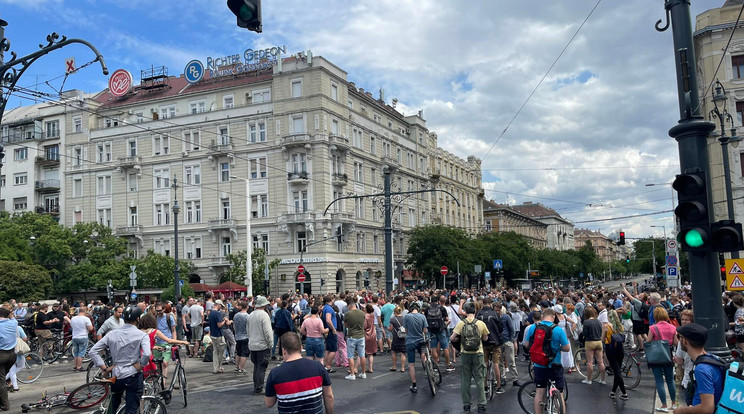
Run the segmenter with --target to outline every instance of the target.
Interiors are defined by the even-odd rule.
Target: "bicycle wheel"
[[[575,351],[574,358],[575,367],[578,373],[584,378],[586,378],[586,372],[587,360],[585,352],[585,348],[580,348]]]
[[[43,360],[37,353],[31,352],[23,355],[24,362],[24,366],[17,371],[17,378],[19,382],[26,384],[36,381],[40,376],[43,370]]]
[[[437,386],[441,385],[442,380],[442,376],[438,366],[437,364],[432,363],[432,367],[434,379],[434,381]]]
[[[432,364],[429,356],[424,363],[424,367],[428,384],[431,392],[432,396],[436,396],[436,386]]]
[[[178,378],[179,384],[181,388],[181,391],[183,398],[184,407],[187,407],[187,383],[185,373],[185,371],[182,366],[181,366],[179,370],[178,371]]]
[[[162,388],[161,377],[159,374],[153,373],[145,378],[144,383],[144,387],[143,396],[152,396],[161,397]]]
[[[39,353],[45,363],[50,364],[54,362],[58,359],[60,355],[57,349],[56,342],[58,342],[54,339],[48,339],[43,341],[40,347]]]
[[[534,408],[536,389],[534,381],[528,381],[523,384],[519,389],[518,394],[518,400],[519,404],[523,411],[527,414],[534,414],[535,409]]]
[[[564,380],[564,391],[563,389],[564,402],[568,400],[568,382]]]
[[[110,390],[108,383],[96,382],[92,382],[90,383],[84,384],[72,391],[67,398],[67,404],[70,408],[77,409],[86,409],[98,405],[107,398]]]
[[[560,395],[560,391],[556,390],[553,390],[550,397],[552,405],[551,410],[549,410],[548,414],[565,414],[565,408],[563,400]]]
[[[485,394],[487,400],[491,400],[494,395],[493,379],[494,375],[491,363],[487,364],[487,369],[485,383]]]
[[[640,384],[641,378],[641,371],[640,364],[634,356],[627,353],[624,359],[622,367],[621,366],[622,373],[621,373],[626,389],[634,389]]]
[[[528,372],[531,380],[534,380],[534,364],[530,361],[528,365]]]
[[[89,356],[89,352],[92,347],[94,344],[94,342],[90,339],[89,339],[86,347],[86,351],[82,361],[83,363],[87,363],[91,361],[92,358]]]
[[[162,401],[155,397],[149,396],[143,396],[140,402],[140,413],[145,414],[166,414],[167,412],[165,404]],[[124,414],[126,407],[122,400],[122,405],[117,409],[116,414]]]

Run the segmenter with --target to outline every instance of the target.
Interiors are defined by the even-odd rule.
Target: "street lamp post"
[[[664,238],[665,242],[667,240],[665,226],[650,225],[652,226],[649,226],[653,228],[657,228],[661,227],[663,230]]]
[[[737,143],[742,139],[735,136],[736,130],[733,118],[726,108],[727,97],[724,86],[717,80],[715,84],[715,91],[712,98],[714,107],[709,114],[709,119],[717,118],[720,123],[720,128],[721,132],[718,140],[721,144],[724,174],[725,193],[728,215],[728,220],[734,220],[734,211],[729,160],[728,147],[728,142]],[[727,120],[731,127],[731,137],[727,137],[725,126]],[[739,252],[734,250],[731,254],[731,258],[739,258]]]
[[[246,249],[247,253],[246,264],[246,273],[245,284],[247,288],[247,296],[253,296],[252,275],[253,271],[252,254],[251,225],[251,202],[252,204],[250,189],[250,178],[242,178],[230,175],[230,178],[245,181],[246,203]]]
[[[674,215],[675,205],[674,198],[675,192],[674,188],[672,186],[673,182],[669,182],[667,183],[648,183],[644,185],[647,187],[669,185],[670,187],[672,198],[671,197],[672,203],[672,214],[673,222],[676,230],[677,223],[675,213]],[[674,238],[674,232],[673,234],[672,232],[673,236]]]
[[[175,193],[173,209],[174,219],[174,237],[175,235],[174,250],[175,265],[174,272],[174,303],[178,303],[181,294],[180,281],[180,276],[179,253],[178,217],[180,210],[177,199],[178,188],[177,179],[174,175],[172,187]]]

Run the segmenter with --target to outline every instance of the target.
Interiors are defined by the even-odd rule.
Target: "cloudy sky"
[[[137,77],[141,68],[166,65],[171,75],[179,75],[188,61],[284,44],[290,53],[310,49],[347,71],[349,80],[368,91],[385,90],[386,99],[399,98],[399,109],[410,115],[422,109],[429,128],[439,134],[439,146],[463,158],[473,154],[483,159],[483,179],[487,198],[502,203],[540,202],[553,208],[580,227],[599,229],[606,235],[623,228],[629,237],[662,236],[662,225],[671,233],[672,219],[672,205],[670,185],[647,187],[646,183],[669,183],[679,171],[677,145],[666,133],[678,120],[671,30],[659,34],[654,28],[655,21],[664,17],[663,0],[601,1],[542,83],[536,87],[595,6],[598,0],[317,0],[311,1],[263,0],[263,34],[240,30],[223,0],[125,0],[0,0],[0,16],[7,21],[6,35],[11,41],[11,50],[22,56],[35,50],[51,31],[90,41],[102,52],[110,69],[126,68]],[[108,85],[98,66],[92,65],[64,80],[64,59],[74,55],[78,67],[94,58],[84,46],[68,46],[41,59],[26,72],[19,85],[54,95],[61,87],[96,92]],[[692,16],[723,4],[723,0],[693,1]],[[7,108],[34,103],[15,98]]]

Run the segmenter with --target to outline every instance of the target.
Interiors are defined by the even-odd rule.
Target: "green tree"
[[[489,270],[493,271],[493,260],[498,259],[502,260],[505,280],[510,284],[513,279],[524,277],[526,271],[529,263],[533,269],[537,267],[534,264],[536,261],[534,248],[532,248],[526,238],[514,232],[499,232],[497,233],[488,233],[480,235],[478,239],[479,248],[473,250],[478,252],[477,263],[482,265],[484,270]]]
[[[440,268],[444,265],[455,270],[458,260],[461,268],[470,269],[476,264],[473,254],[474,245],[473,241],[463,230],[439,225],[429,225],[414,228],[411,232],[409,243],[407,264],[420,273],[423,279],[429,282],[441,280]]]
[[[142,288],[165,288],[173,285],[175,264],[175,259],[170,256],[166,256],[156,253],[152,250],[148,250],[147,256],[135,261],[137,277],[137,287]],[[179,260],[180,271],[180,275],[187,275],[193,272],[193,266],[189,261]]]
[[[252,271],[253,295],[266,294],[264,284],[267,260],[265,251],[260,248],[252,250]],[[231,281],[244,285],[246,271],[246,262],[247,250],[242,250],[238,252],[230,254],[227,257],[232,265],[220,278],[220,282]],[[278,266],[282,260],[276,259],[268,263],[269,272]]]
[[[171,301],[175,303],[174,294],[174,286],[172,282],[168,287],[164,289],[161,295],[162,301]],[[187,281],[184,281],[184,283],[181,287],[181,297],[186,298],[196,296],[193,290]]]
[[[129,267],[135,260],[125,257],[126,249],[126,239],[115,237],[110,228],[97,223],[78,223],[71,229],[67,244],[69,248],[71,260],[66,267],[61,270],[56,285],[57,292],[72,292],[89,289],[104,290],[110,279],[116,288],[124,289],[129,287],[128,279]]]
[[[19,301],[29,301],[40,300],[48,298],[52,290],[53,284],[48,270],[40,266],[17,261],[6,261],[0,261],[0,301],[6,301],[13,298]]]

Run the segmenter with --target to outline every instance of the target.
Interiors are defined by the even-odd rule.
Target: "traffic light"
[[[259,33],[262,33],[261,12],[261,0],[227,0],[227,5],[232,12],[237,18],[237,26]]]
[[[627,256],[626,257],[626,263],[630,263],[630,259],[629,255]]]
[[[113,287],[111,284],[108,284],[107,287],[107,296],[109,300],[113,299],[114,294]]]
[[[744,250],[744,241],[742,237],[742,225],[731,220],[723,220],[710,224],[712,250],[719,252],[730,252]]]
[[[723,254],[719,253],[718,258],[719,256],[719,260],[720,272],[721,280],[726,280],[726,274],[725,259]]]
[[[678,193],[679,204],[675,210],[675,215],[679,218],[680,228],[678,238],[682,250],[691,253],[703,253],[711,250],[708,196],[705,172],[696,169],[691,172],[677,175],[673,183],[673,187]]]
[[[625,245],[625,232],[621,231],[619,234],[619,238],[618,245]]]

